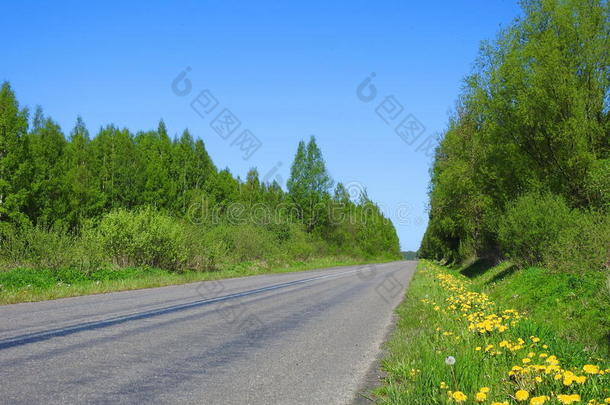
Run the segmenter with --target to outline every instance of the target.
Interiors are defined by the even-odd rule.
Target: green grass
[[[245,262],[216,271],[199,272],[193,271],[178,272],[152,268],[138,268],[108,269],[100,270],[87,274],[77,270],[62,270],[58,271],[29,269],[23,268],[0,272],[0,304],[8,304],[46,300],[83,295],[149,288],[203,281],[275,273],[309,270],[328,267],[353,265],[374,262],[392,261],[384,258],[366,260],[349,257],[324,257],[303,261],[296,261],[273,266],[266,265],[256,262]]]
[[[518,270],[509,263],[502,263],[471,279],[477,288],[489,294],[493,300],[526,313],[531,320],[546,325],[558,333],[563,338],[569,341],[584,344],[586,350],[610,357],[610,286],[608,276],[601,272],[590,272],[581,274],[559,273],[540,268],[531,267]]]
[[[516,271],[507,263],[492,269],[471,269],[465,272],[473,277],[472,281],[457,271],[422,261],[411,283],[404,302],[397,309],[398,320],[396,329],[387,345],[388,354],[381,364],[386,374],[383,386],[374,392],[380,403],[403,404],[449,404],[458,402],[449,399],[448,391],[461,391],[467,395],[466,404],[474,404],[475,395],[483,386],[490,389],[484,404],[506,401],[510,404],[530,404],[515,400],[516,390],[525,389],[532,396],[548,395],[550,399],[545,404],[558,404],[557,395],[579,393],[584,404],[591,399],[602,400],[610,396],[610,375],[590,375],[584,384],[573,383],[567,386],[553,378],[557,372],[541,375],[542,382],[534,382],[534,372],[524,376],[509,377],[508,373],[514,365],[523,366],[522,360],[531,352],[536,354],[531,364],[544,364],[544,358],[538,358],[541,353],[558,356],[562,370],[571,371],[577,375],[585,375],[582,367],[587,364],[595,364],[610,369],[610,359],[600,345],[578,342],[577,336],[583,337],[589,329],[604,329],[604,324],[590,324],[588,328],[577,332],[568,330],[580,324],[571,318],[565,325],[561,325],[561,319],[581,311],[589,322],[597,322],[597,310],[575,309],[567,313],[562,312],[569,304],[569,294],[562,289],[572,285],[573,291],[583,292],[595,284],[595,278],[575,285],[572,278],[562,275],[550,281],[547,273],[540,269]],[[529,309],[520,320],[503,332],[495,331],[482,334],[468,329],[469,322],[460,316],[461,312],[449,309],[446,299],[451,296],[465,296],[463,292],[455,293],[443,287],[437,276],[450,274],[469,291],[486,291],[493,302],[484,312],[501,314],[504,309],[520,309],[514,305],[518,302]],[[503,339],[516,344],[518,337],[524,340],[523,347],[513,352],[498,345]],[[446,365],[445,360],[450,355],[457,360],[453,366]],[[562,306],[553,308],[551,303],[564,301]],[[494,345],[492,350],[484,351],[489,344]],[[578,307],[580,301],[574,299],[573,305]],[[541,342],[533,342],[532,336],[539,338]],[[542,280],[547,288],[537,286]],[[448,384],[446,389],[441,388],[441,383]],[[597,292],[591,292],[589,296],[596,297]]]

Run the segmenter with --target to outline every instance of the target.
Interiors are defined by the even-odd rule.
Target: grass
[[[138,268],[108,269],[100,270],[87,274],[77,270],[62,270],[56,271],[21,268],[8,271],[0,272],[0,304],[8,304],[46,300],[77,296],[182,284],[201,281],[250,276],[255,275],[309,270],[328,267],[354,265],[373,262],[391,261],[388,259],[366,260],[347,257],[326,257],[302,261],[297,261],[275,266],[270,266],[255,262],[247,262],[232,266],[216,271],[199,272],[193,271],[178,272],[152,268]]]
[[[462,269],[472,280],[455,270],[422,261],[411,283],[404,302],[397,309],[399,319],[394,333],[387,345],[388,353],[382,364],[387,375],[383,385],[374,392],[380,403],[396,404],[531,404],[590,403],[603,403],[610,395],[610,362],[602,343],[592,344],[607,324],[599,322],[599,309],[579,308],[582,304],[598,298],[599,288],[592,288],[596,283],[595,275],[579,283],[566,275],[557,275],[549,281],[549,273],[541,269],[516,270],[508,263],[487,270],[475,267]],[[579,294],[588,291],[582,301],[570,299],[569,291]],[[585,330],[570,332],[582,322],[591,322]],[[596,329],[590,342],[583,336]],[[584,321],[576,320],[576,314],[582,314]],[[529,311],[518,310],[517,304]],[[569,306],[572,312],[565,312]]]
[[[548,326],[561,337],[571,342],[583,344],[585,350],[610,357],[610,286],[608,277],[603,272],[592,272],[580,274],[558,273],[542,268],[531,267],[518,270],[509,263],[503,263],[497,266],[492,267],[486,272],[472,278],[473,283],[481,290],[489,294],[491,299],[504,305],[526,313],[531,320]]]

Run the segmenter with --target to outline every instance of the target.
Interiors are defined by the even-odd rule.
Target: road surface
[[[392,324],[394,308],[401,300],[415,267],[415,262],[402,262],[258,276],[21,304],[0,306],[0,403],[5,404],[281,404],[344,404],[353,402],[366,384],[382,344]]]

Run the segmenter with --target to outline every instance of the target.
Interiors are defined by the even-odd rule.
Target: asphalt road
[[[393,310],[402,298],[415,267],[415,261],[347,267],[242,278],[5,306],[0,306],[0,404],[136,404],[153,403],[176,404],[344,404],[353,402],[367,383],[393,320]]]

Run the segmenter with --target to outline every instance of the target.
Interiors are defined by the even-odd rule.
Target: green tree
[[[18,224],[27,222],[27,217],[22,211],[27,201],[29,182],[29,165],[27,141],[26,137],[28,128],[28,113],[26,109],[21,109],[9,84],[5,81],[0,88],[0,226],[9,223]]]
[[[326,212],[327,210],[326,202],[331,198],[329,193],[333,183],[327,171],[321,151],[317,145],[315,138],[312,136],[306,146],[303,141],[299,142],[295,157],[291,167],[291,174],[287,184],[289,194],[293,202],[298,208],[302,220],[310,233],[313,229],[327,218]]]
[[[173,156],[173,149],[171,140],[169,138],[164,122],[160,120],[157,131],[149,131],[138,134],[135,139],[144,169],[143,178],[143,192],[141,198],[143,204],[156,207],[160,209],[171,209],[175,201],[176,195],[176,184],[172,180],[171,171]]]
[[[25,211],[33,223],[49,226],[66,226],[65,219],[69,210],[67,202],[67,191],[64,179],[65,168],[64,154],[67,142],[59,126],[49,118],[44,118],[40,109],[38,109],[33,130],[28,136],[29,155],[31,168],[30,176],[30,189],[27,207]]]
[[[483,44],[472,74],[467,78],[455,112],[437,152],[431,175],[429,226],[422,241],[421,252],[423,256],[459,261],[471,256],[499,256],[506,253],[498,241],[499,221],[515,200],[528,193],[552,193],[564,199],[571,209],[594,210],[605,216],[610,205],[610,167],[607,163],[610,151],[610,75],[607,70],[610,65],[610,9],[608,1],[560,0],[529,0],[522,2],[524,16],[499,33],[495,42]]]
[[[104,197],[101,192],[98,178],[94,171],[89,133],[82,118],[78,116],[75,125],[70,134],[69,141],[65,151],[65,161],[64,165],[65,169],[64,183],[67,190],[67,203],[69,207],[67,221],[71,227],[75,227],[81,224],[85,220],[100,215],[104,206]]]
[[[114,126],[110,125],[101,129],[91,143],[95,174],[98,173],[100,190],[104,197],[106,211],[116,208],[133,208],[141,205],[143,185],[143,165],[137,152],[137,147],[133,137],[127,129],[120,130]]]

